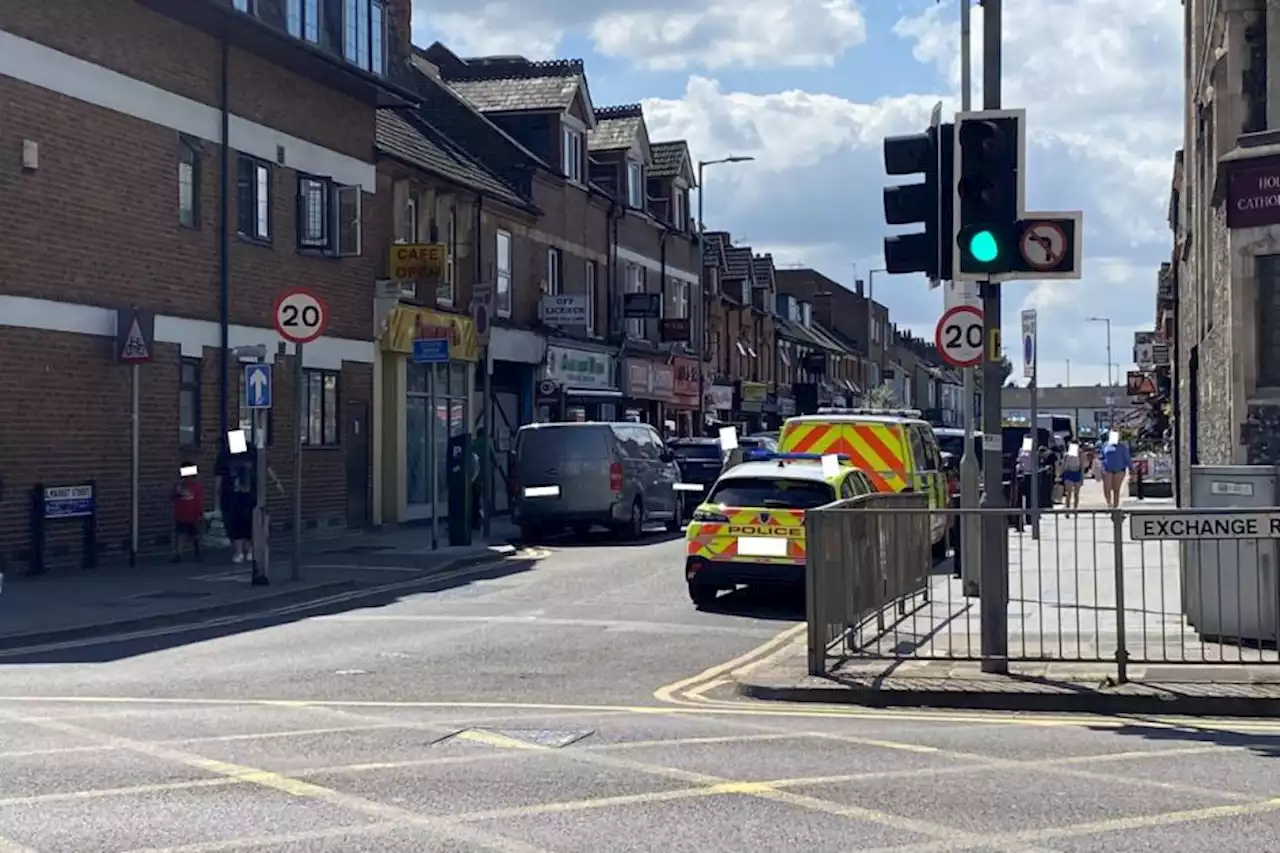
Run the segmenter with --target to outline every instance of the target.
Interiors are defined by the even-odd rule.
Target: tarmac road
[[[335,605],[327,615],[265,617],[71,644],[0,660],[0,852],[93,853],[100,851],[396,851],[533,853],[811,851],[1221,851],[1270,850],[1280,827],[1280,722],[1145,720],[886,711],[745,702],[731,697],[725,681],[797,639],[799,614],[782,602],[736,595],[721,613],[699,613],[687,602],[681,572],[682,543],[654,535],[639,544],[550,545],[423,591]]]

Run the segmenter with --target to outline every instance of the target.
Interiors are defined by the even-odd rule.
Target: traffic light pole
[[[961,510],[970,510],[978,507],[980,468],[974,443],[977,413],[976,367],[967,367],[963,369],[964,431],[964,447],[961,460]],[[981,518],[975,514],[962,514],[959,521],[960,531],[959,553],[955,556],[961,567],[963,595],[977,598],[982,561],[981,540]],[[967,113],[971,108],[971,0],[960,0],[961,49],[961,110]],[[954,187],[948,187],[943,204],[950,203]]]
[[[983,541],[980,580],[981,668],[984,673],[1008,674],[1008,532],[1006,516],[1000,512],[983,515]],[[981,286],[985,331],[985,349],[983,363],[984,505],[988,510],[1005,506],[1002,449],[1002,393],[1001,298],[999,284],[985,281]],[[983,109],[1001,109],[1001,62],[1002,0],[983,0],[984,14],[983,50]]]

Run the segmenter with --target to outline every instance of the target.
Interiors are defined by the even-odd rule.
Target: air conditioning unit
[[[409,282],[390,280],[377,280],[375,284],[375,298],[382,299],[408,299],[413,300],[417,298],[417,286],[415,282]]]

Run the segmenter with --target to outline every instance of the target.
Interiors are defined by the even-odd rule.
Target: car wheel
[[[627,538],[633,540],[637,540],[641,538],[643,534],[644,518],[643,506],[641,501],[638,497],[632,505],[626,531]]]
[[[520,525],[520,535],[523,542],[530,544],[536,544],[542,541],[544,534],[542,527],[538,525]]]
[[[690,600],[697,608],[702,609],[711,607],[716,602],[719,590],[715,587],[707,584],[692,581],[688,583],[688,589]]]
[[[677,499],[675,510],[675,516],[664,524],[667,532],[676,533],[680,533],[685,515],[685,501],[682,496]]]

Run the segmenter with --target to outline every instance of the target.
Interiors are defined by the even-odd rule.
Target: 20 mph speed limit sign
[[[983,312],[978,308],[966,305],[960,305],[946,311],[938,323],[935,336],[935,343],[943,359],[952,366],[961,368],[977,366],[982,360],[983,353],[984,325]]]
[[[274,307],[274,325],[277,332],[285,339],[296,344],[306,344],[320,337],[325,331],[328,321],[328,307],[318,296],[303,288],[296,288],[284,292],[277,297]]]

